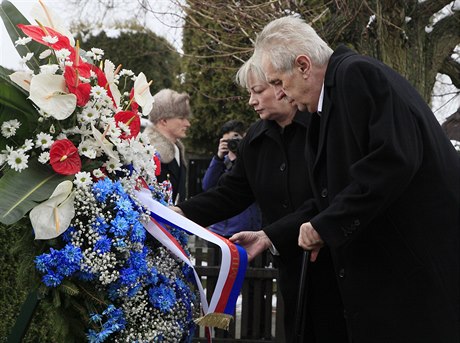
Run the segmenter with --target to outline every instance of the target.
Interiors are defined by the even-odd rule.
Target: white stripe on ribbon
[[[230,265],[231,257],[229,247],[221,237],[204,228],[187,218],[173,211],[167,207],[153,199],[150,190],[144,188],[134,192],[137,198],[147,209],[166,221],[195,235],[219,246],[222,253],[222,257],[221,264],[216,286],[209,305],[208,305],[201,282],[191,262],[188,258],[175,244],[170,241],[169,237],[152,221],[143,224],[147,231],[160,241],[166,247],[175,255],[189,265],[193,270],[200,292],[202,302],[202,306],[204,314],[215,312],[216,307],[218,303],[230,271]]]

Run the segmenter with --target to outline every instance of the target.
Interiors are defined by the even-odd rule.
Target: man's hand
[[[228,154],[229,150],[228,149],[227,139],[221,138],[219,141],[219,143],[217,155],[220,159],[224,159],[225,155]]]
[[[184,213],[179,207],[175,206],[168,206],[168,208],[177,213],[185,217],[185,214]]]
[[[310,259],[313,263],[316,259],[320,249],[324,244],[323,240],[321,238],[318,233],[313,227],[310,222],[308,222],[301,225],[299,235],[298,242],[299,246],[305,250],[311,250],[311,255]]]
[[[246,251],[248,255],[248,260],[250,261],[254,259],[258,255],[270,247],[272,244],[270,240],[263,230],[258,231],[244,231],[234,234],[229,240],[234,243],[241,245]]]

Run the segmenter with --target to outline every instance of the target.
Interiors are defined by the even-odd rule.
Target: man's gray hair
[[[315,65],[325,65],[334,51],[319,37],[315,30],[302,19],[295,16],[287,16],[274,20],[267,25],[257,37],[255,44],[255,54],[259,60],[262,56],[269,59],[276,71],[285,72],[291,71],[294,66],[295,60],[298,55],[307,55]]]
[[[155,124],[162,119],[175,118],[187,118],[191,116],[191,111],[189,103],[189,95],[186,93],[179,93],[173,90],[169,89],[163,89],[156,93],[153,97],[154,101],[152,109],[149,115],[149,118],[152,123]]]
[[[235,80],[238,85],[249,90],[250,89],[249,80],[249,75],[252,74],[257,80],[262,81],[266,81],[265,75],[260,65],[259,61],[256,60],[256,56],[253,55],[242,65],[235,76]]]

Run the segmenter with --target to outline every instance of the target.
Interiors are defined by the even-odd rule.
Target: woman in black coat
[[[458,156],[432,112],[414,88],[400,75],[379,61],[360,55],[342,46],[333,52],[301,18],[286,17],[273,21],[260,34],[256,43],[256,54],[263,56],[261,64],[279,99],[286,98],[313,113],[308,136],[309,174],[320,213],[301,226],[299,240],[301,246],[321,255],[326,245],[331,251],[346,313],[349,334],[353,343],[460,343],[460,287],[459,250],[460,168]]]
[[[244,64],[236,76],[239,83],[250,91],[249,103],[258,113],[261,119],[251,126],[238,148],[238,157],[232,170],[221,178],[218,186],[178,205],[184,215],[200,225],[206,226],[238,214],[255,201],[260,207],[263,217],[268,224],[262,230],[250,233],[266,248],[277,248],[275,260],[279,269],[279,283],[285,306],[285,329],[287,341],[294,342],[293,336],[298,288],[302,257],[302,251],[297,244],[298,228],[302,222],[317,213],[314,206],[306,206],[310,211],[306,213],[300,211],[306,199],[312,198],[312,191],[306,175],[305,143],[307,128],[307,114],[300,112],[288,102],[275,100],[273,90],[266,82],[260,69],[250,61]],[[345,323],[343,317],[343,307],[341,303],[329,253],[326,248],[324,252],[310,271],[309,306],[310,325],[307,330],[308,342],[340,343],[346,341]],[[321,331],[323,340],[315,339]],[[249,260],[253,257],[252,252],[248,250]],[[328,298],[323,296],[327,290]]]

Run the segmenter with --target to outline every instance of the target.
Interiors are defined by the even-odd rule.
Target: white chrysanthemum
[[[9,153],[7,160],[8,165],[13,169],[17,171],[21,171],[27,168],[28,164],[27,164],[29,156],[22,150],[17,150]]]
[[[41,53],[40,52],[39,59],[44,59],[48,57],[52,54],[52,50],[50,49],[48,49],[46,50]]]
[[[87,157],[91,159],[95,159],[97,154],[97,149],[95,141],[88,140],[84,140],[79,144],[78,148],[79,154]]]
[[[34,53],[30,52],[28,53],[24,56],[21,59],[22,62],[25,63],[27,62],[33,57]]]
[[[105,175],[101,170],[100,168],[96,168],[98,169],[94,169],[92,173],[94,177],[99,178],[101,178],[105,176]]]
[[[95,108],[88,106],[87,108],[86,106],[80,114],[78,114],[78,120],[79,120],[83,123],[94,123],[98,118],[99,120],[99,113]]]
[[[67,49],[64,48],[56,51],[55,50],[56,58],[60,61],[64,61],[70,56],[71,52]]]
[[[21,45],[25,45],[33,40],[32,39],[31,37],[21,37],[19,38],[14,42],[15,46]]]
[[[58,37],[56,36],[52,36],[46,35],[48,36],[43,36],[42,39],[43,41],[51,44],[56,44],[54,43],[58,42]]]
[[[74,184],[79,188],[83,188],[91,184],[92,184],[91,174],[88,172],[79,172],[75,175]]]
[[[96,99],[100,98],[104,96],[107,96],[107,92],[103,87],[96,85],[91,88],[91,92],[90,95]]]
[[[128,69],[122,69],[119,74],[119,76],[125,76],[129,77],[134,76],[134,72]]]
[[[43,164],[47,164],[50,158],[50,153],[46,151],[40,154],[38,158],[38,162]]]
[[[104,51],[102,49],[98,48],[91,48],[91,52],[95,55],[104,55]]]
[[[1,131],[2,135],[6,138],[9,138],[15,135],[16,134],[16,130],[20,127],[21,123],[16,119],[11,119],[13,120],[6,121],[2,123],[1,127]]]
[[[117,171],[121,170],[122,164],[121,164],[119,159],[115,158],[110,158],[104,165],[106,168],[108,172],[113,173],[116,171]]]
[[[55,64],[49,64],[45,65],[41,65],[40,68],[40,72],[43,74],[56,74],[56,73],[59,69],[59,65]]]
[[[40,132],[36,137],[36,147],[41,147],[42,150],[49,148],[50,148],[54,141],[51,135],[43,132]]]
[[[28,151],[32,149],[34,145],[33,141],[31,140],[33,139],[26,139],[22,146],[19,148],[24,151]]]

